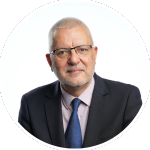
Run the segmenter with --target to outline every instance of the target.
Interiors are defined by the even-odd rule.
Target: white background
[[[20,101],[23,94],[39,86],[51,83],[57,79],[51,71],[46,59],[45,54],[48,53],[48,33],[53,24],[60,19],[66,17],[75,17],[85,22],[91,31],[94,41],[94,45],[99,47],[95,72],[101,77],[122,82],[131,84],[136,86],[140,89],[143,103],[145,105],[148,95],[150,87],[150,82],[149,78],[150,74],[149,69],[149,57],[144,43],[136,29],[136,25],[131,24],[120,14],[114,10],[102,4],[94,2],[62,2],[55,2],[47,4],[32,12],[24,18],[17,25],[8,38],[3,49],[0,62],[0,88],[3,101],[9,113],[14,121],[17,122],[20,105]]]

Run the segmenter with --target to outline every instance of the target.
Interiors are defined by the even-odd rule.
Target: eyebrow
[[[59,48],[55,48],[55,50],[63,48],[66,49],[75,48],[73,47],[59,47],[61,48],[57,47]],[[81,44],[76,46],[74,47],[83,46],[88,45],[86,44]]]

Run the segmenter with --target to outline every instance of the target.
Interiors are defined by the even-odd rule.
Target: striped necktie
[[[73,107],[73,111],[70,118],[66,131],[65,135],[66,143],[66,147],[69,148],[82,148],[82,138],[80,124],[77,112],[78,110],[78,108],[81,102],[81,100],[77,98],[74,98],[72,102]]]

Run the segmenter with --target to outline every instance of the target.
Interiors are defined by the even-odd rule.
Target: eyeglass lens
[[[91,48],[89,45],[84,45],[86,46],[79,46],[75,48],[74,48],[76,52],[79,56],[83,56],[88,54]],[[62,58],[67,56],[70,55],[72,49],[62,48],[63,49],[56,50],[55,53],[58,57]]]

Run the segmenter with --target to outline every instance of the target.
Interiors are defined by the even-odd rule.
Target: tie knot
[[[81,100],[77,98],[74,98],[72,102],[73,106],[73,110],[78,110],[78,108],[81,102]]]

